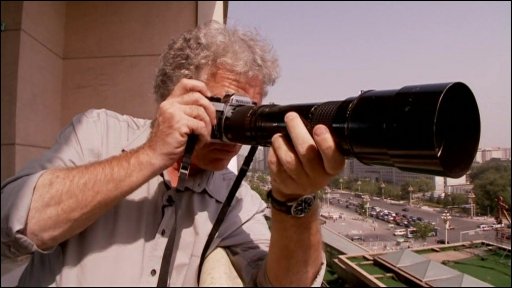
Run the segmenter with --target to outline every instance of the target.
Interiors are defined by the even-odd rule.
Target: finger
[[[308,175],[313,177],[318,174],[319,170],[323,171],[323,165],[321,162],[322,158],[317,149],[315,142],[298,114],[294,112],[290,112],[285,115],[285,122],[287,126],[288,132],[293,143],[294,148],[300,160]]]
[[[214,125],[216,124],[216,112],[215,108],[211,102],[205,97],[202,94],[195,92],[184,95],[185,96],[175,100],[179,102],[178,103],[186,105],[194,105],[202,107],[206,113],[211,123]]]
[[[278,133],[272,137],[272,147],[274,151],[277,158],[277,161],[280,166],[276,167],[280,168],[288,173],[292,179],[304,181],[308,176],[304,170],[301,162],[294,149],[292,145],[288,142],[283,134]]]
[[[345,163],[345,159],[343,155],[337,150],[335,142],[333,137],[326,126],[320,124],[315,126],[313,130],[313,134],[314,140],[322,157],[323,161],[324,170],[330,175],[336,175],[344,169]]]
[[[210,141],[212,125],[209,118],[203,108],[199,106],[190,105],[186,105],[181,108],[183,113],[185,114],[185,118],[183,120],[183,125],[189,126],[190,133],[196,134],[199,138],[199,142],[201,145]]]
[[[180,109],[182,113],[183,113],[187,116],[203,122],[206,127],[210,127],[210,129],[212,125],[211,120],[209,116],[205,110],[204,107],[196,105],[180,105]]]
[[[207,97],[211,97],[211,93],[208,89],[205,83],[201,81],[193,79],[181,79],[176,86],[169,97],[167,99],[182,98],[179,96],[187,95],[187,97],[183,97],[183,98],[193,102],[195,104],[202,106],[207,112],[213,124],[216,124],[216,118],[215,109],[207,98]],[[195,95],[193,96],[188,96],[189,95]]]
[[[272,188],[274,191],[278,190],[288,195],[290,190],[296,193],[300,193],[296,186],[298,182],[292,178],[290,176],[286,171],[276,155],[277,153],[275,150],[274,146],[271,146],[269,152],[267,162],[268,160],[269,169],[271,173],[272,177],[271,179],[272,183]]]
[[[173,96],[177,96],[186,94],[190,92],[198,92],[205,96],[210,97],[211,95],[210,91],[207,88],[206,84],[203,82],[198,80],[192,79],[181,79],[178,83],[174,89],[171,94]]]
[[[198,136],[199,138],[199,142],[197,143],[201,144],[201,145],[210,141],[210,132],[209,127],[204,124],[204,122],[196,119],[194,118],[188,117],[183,119],[186,121],[186,125],[181,125],[179,129],[180,134],[185,135],[188,137],[189,135],[194,134]]]

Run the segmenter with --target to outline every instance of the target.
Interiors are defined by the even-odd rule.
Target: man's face
[[[227,94],[234,93],[238,95],[242,95],[248,97],[258,104],[261,104],[262,98],[262,81],[256,78],[248,79],[242,79],[234,74],[224,70],[220,70],[206,80],[206,85],[211,93],[216,96],[221,97]],[[241,148],[241,145],[237,144],[220,143],[216,142],[210,142],[201,147],[198,147],[194,152],[192,159],[192,164],[203,169],[213,171],[217,171],[225,169],[233,157],[237,155]]]

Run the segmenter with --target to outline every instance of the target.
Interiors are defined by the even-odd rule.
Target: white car
[[[406,229],[396,229],[393,234],[395,236],[401,236],[406,235],[406,231],[407,233]]]
[[[491,229],[494,228],[490,225],[482,224],[478,226],[479,229],[483,231],[493,230]]]

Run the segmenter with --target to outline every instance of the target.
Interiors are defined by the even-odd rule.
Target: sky
[[[306,103],[343,100],[358,95],[360,90],[371,90],[398,89],[407,85],[461,81],[468,85],[475,95],[480,112],[481,124],[480,148],[511,147],[511,6],[510,2],[347,2],[283,2],[229,1],[227,24],[255,30],[271,42],[280,60],[281,76],[269,92],[263,103],[273,102],[277,104]]]

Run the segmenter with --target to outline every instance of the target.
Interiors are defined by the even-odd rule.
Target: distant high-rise
[[[264,147],[260,146],[257,151],[254,157],[251,165],[250,168],[251,171],[267,171],[268,169],[268,162],[267,164],[269,147]],[[244,145],[239,153],[236,158],[237,158],[237,170],[240,168],[249,150],[250,146]]]

